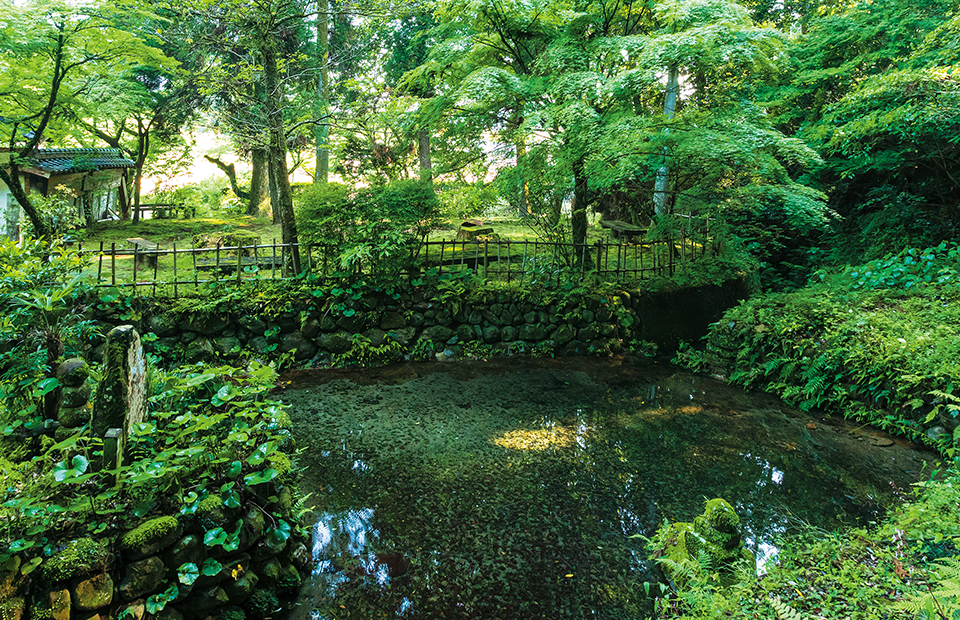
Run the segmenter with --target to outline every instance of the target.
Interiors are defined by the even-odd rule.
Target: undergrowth
[[[704,571],[699,578],[655,601],[655,618],[720,619],[760,618],[838,620],[882,620],[903,618],[954,619],[960,611],[960,556],[955,556],[960,537],[960,489],[952,474],[919,485],[913,500],[876,527],[833,533],[811,528],[804,534],[781,541],[778,556],[760,568],[760,575],[740,570],[737,582],[725,588]]]
[[[912,250],[831,276],[820,274],[818,282],[797,291],[754,298],[727,312],[721,321],[713,325],[707,339],[707,355],[701,356],[687,352],[678,361],[703,368],[709,364],[735,384],[773,392],[804,410],[818,408],[845,415],[915,439],[935,443],[946,454],[953,454],[953,439],[949,431],[957,427],[956,419],[960,413],[960,342],[955,329],[960,323],[960,250],[954,245],[943,244],[928,250]]]

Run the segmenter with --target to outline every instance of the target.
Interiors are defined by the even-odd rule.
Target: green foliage
[[[80,216],[78,207],[75,203],[77,199],[77,192],[61,185],[50,191],[46,196],[34,195],[32,201],[45,225],[45,231],[54,239],[82,236],[82,231],[74,232],[82,226],[83,222]],[[30,220],[26,219],[20,223],[25,234],[33,239],[39,237]]]
[[[92,322],[82,315],[86,308],[78,302],[85,290],[71,274],[79,269],[81,262],[76,254],[64,252],[59,246],[36,241],[27,241],[19,245],[4,240],[0,245],[0,308],[5,309],[0,324],[0,406],[0,432],[7,437],[22,430],[25,425],[41,422],[53,412],[44,410],[44,399],[59,386],[53,375],[56,363],[66,354],[76,354],[83,343],[95,333]]]
[[[186,367],[174,373],[159,373],[156,393],[150,397],[151,414],[133,431],[126,449],[132,463],[111,472],[81,472],[82,463],[98,454],[99,444],[75,435],[57,445],[51,441],[31,460],[16,464],[17,475],[11,477],[0,498],[0,518],[7,525],[0,535],[0,562],[15,554],[26,553],[28,557],[53,549],[60,534],[68,528],[102,537],[126,528],[128,518],[145,516],[154,507],[165,506],[164,498],[184,497],[183,519],[197,513],[212,515],[217,505],[235,508],[256,493],[267,499],[282,489],[290,469],[288,459],[280,457],[279,450],[290,448],[289,422],[281,404],[264,399],[277,378],[274,369],[253,363],[247,368],[217,367]],[[177,527],[177,519],[170,514],[150,520],[122,537],[121,545],[135,545]],[[220,524],[206,533],[227,550],[238,542],[237,531],[225,532]],[[289,536],[292,526],[277,525],[278,536]],[[273,518],[288,524],[289,516],[278,512]],[[106,474],[116,475],[119,484],[107,484]],[[160,594],[154,605],[166,604]]]
[[[956,556],[942,562],[927,564],[929,545],[935,538],[956,542],[958,538],[956,506],[959,499],[955,470],[921,484],[922,489],[898,511],[889,515],[881,525],[872,530],[854,529],[832,533],[811,529],[799,535],[778,541],[779,553],[763,565],[760,575],[746,575],[722,591],[707,580],[690,579],[671,596],[656,599],[656,617],[693,619],[724,618],[738,619],[775,617],[785,620],[804,618],[883,620],[908,617],[935,618],[954,618],[958,599],[957,585],[960,569]],[[687,572],[696,575],[695,567],[687,566]]]
[[[899,602],[896,608],[909,612],[919,618],[928,619],[941,618],[952,619],[960,617],[960,557],[946,558],[943,562],[933,564],[931,579],[936,585],[927,592],[913,599]]]
[[[356,189],[352,193],[344,186],[336,184],[308,188],[301,197],[297,208],[298,220],[305,241],[336,246],[340,252],[338,259],[340,270],[345,274],[350,274],[362,267],[374,279],[393,279],[419,251],[419,246],[435,223],[439,210],[439,204],[430,184],[412,180],[393,182],[387,185]]]
[[[823,408],[928,442],[924,430],[939,418],[954,419],[958,414],[951,401],[958,387],[960,350],[951,328],[960,321],[957,309],[960,289],[954,284],[958,251],[951,243],[925,250],[907,250],[899,255],[847,270],[835,276],[819,275],[820,282],[790,294],[772,294],[750,300],[727,312],[722,320],[711,327],[707,347],[714,352],[712,362],[723,367],[732,382],[773,392],[804,409]]]

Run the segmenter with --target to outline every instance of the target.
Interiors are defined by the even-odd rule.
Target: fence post
[[[174,241],[172,246],[173,256],[174,288],[174,298],[177,299],[178,297],[178,274],[177,255],[177,251],[176,242]]]
[[[134,244],[134,250],[133,257],[134,255],[133,272],[133,288],[134,294],[136,293],[137,279],[137,273],[139,258],[138,254],[139,246]]]
[[[115,242],[111,242],[111,284],[114,288],[116,285],[116,268],[115,264],[116,254]]]
[[[488,280],[488,241],[484,239],[484,271],[483,276],[484,280]]]
[[[597,256],[596,265],[596,270],[599,278],[601,275],[601,270],[602,260],[603,248],[602,241],[598,240],[595,245],[596,245]]]
[[[155,298],[156,295],[156,290],[158,275],[159,262],[161,254],[161,245],[157,244],[154,266],[153,283],[152,293]]]
[[[443,262],[443,258],[445,246],[445,240],[441,240],[440,256],[438,270],[438,276],[442,274]]]
[[[272,240],[272,250],[271,273],[271,279],[275,279],[276,267],[276,240],[274,237]]]
[[[102,267],[102,256],[104,247],[104,243],[102,240],[100,243],[100,248],[98,258],[97,281],[97,285],[99,286],[101,281]]]
[[[242,270],[242,248],[244,247],[238,244],[237,249],[237,282],[238,286],[241,282]]]

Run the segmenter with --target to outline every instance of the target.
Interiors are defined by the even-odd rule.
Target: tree
[[[308,41],[305,28],[309,12],[298,0],[260,0],[250,3],[209,0],[195,0],[180,7],[184,18],[176,26],[183,29],[171,33],[195,43],[206,55],[199,77],[205,91],[225,104],[219,111],[227,116],[227,123],[254,148],[265,150],[271,185],[271,202],[281,225],[283,242],[292,249],[285,257],[284,269],[296,273],[300,271],[299,251],[294,250],[298,237],[287,165],[288,136],[304,123],[314,122],[297,116],[305,107],[287,99],[297,83],[310,83],[310,70],[303,62]]]
[[[944,19],[951,6],[939,0],[905,3],[893,0],[856,5],[809,21],[808,33],[796,41],[790,50],[796,72],[764,95],[772,102],[777,125],[801,138],[822,154],[824,161],[812,177],[830,196],[830,204],[843,218],[836,227],[844,243],[833,243],[833,258],[844,261],[872,258],[913,245],[934,245],[955,235],[960,223],[960,201],[956,197],[960,166],[954,137],[958,129],[958,66],[957,19]]]
[[[100,0],[82,5],[66,2],[39,2],[35,0],[14,4],[4,0],[0,5],[0,22],[5,24],[0,34],[0,131],[11,153],[6,167],[0,167],[0,176],[31,221],[37,234],[43,236],[49,232],[39,213],[30,200],[20,178],[21,167],[44,141],[66,129],[59,122],[69,117],[69,112],[81,106],[97,76],[120,75],[136,66],[171,67],[175,64],[158,49],[144,42],[150,37],[137,29],[150,15],[133,0]]]
[[[111,79],[108,75],[95,88],[97,105],[87,105],[73,113],[74,122],[103,142],[128,154],[135,162],[134,175],[131,184],[132,205],[128,202],[122,205],[121,218],[128,219],[132,206],[132,218],[135,223],[140,220],[140,203],[145,163],[160,143],[175,143],[179,141],[181,129],[192,119],[203,100],[195,86],[181,72],[148,67],[135,67],[125,74]]]

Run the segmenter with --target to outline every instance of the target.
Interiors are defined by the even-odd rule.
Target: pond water
[[[300,486],[311,494],[314,568],[297,613],[299,618],[636,618],[645,615],[644,581],[653,580],[645,560],[644,541],[665,519],[689,521],[702,512],[706,500],[721,496],[734,506],[744,522],[745,538],[762,565],[775,553],[778,537],[810,525],[827,529],[873,521],[927,471],[936,457],[902,441],[844,421],[805,414],[768,395],[746,393],[709,378],[624,360],[578,359],[559,360],[507,360],[487,363],[413,364],[363,371],[304,371],[288,375],[280,397],[290,405],[304,472]]]

